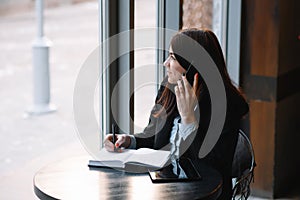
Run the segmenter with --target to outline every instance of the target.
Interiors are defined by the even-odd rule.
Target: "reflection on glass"
[[[153,106],[156,93],[155,76],[155,48],[151,49],[143,49],[135,50],[134,55],[134,64],[135,68],[134,73],[134,133],[141,132],[147,124],[151,109]],[[146,28],[152,28],[156,26],[156,0],[135,0],[134,4],[135,8],[134,19],[134,23],[135,29]],[[154,45],[156,41],[156,36],[154,31],[154,35],[146,38],[152,40]],[[138,46],[139,41],[135,40],[135,46]],[[144,69],[137,70],[142,67]],[[143,84],[140,84],[142,79]]]

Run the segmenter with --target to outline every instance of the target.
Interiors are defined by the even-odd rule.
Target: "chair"
[[[255,180],[254,179],[254,168],[256,165],[255,161],[253,148],[251,142],[246,134],[241,130],[239,130],[239,134],[232,165],[232,176],[233,186],[232,193],[233,191],[232,199],[247,200],[250,195],[250,183]]]

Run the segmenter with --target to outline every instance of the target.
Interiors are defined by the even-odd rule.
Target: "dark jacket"
[[[190,158],[194,163],[197,168],[199,162],[204,162],[218,170],[222,174],[223,180],[223,184],[222,193],[220,199],[231,199],[231,189],[232,185],[231,178],[231,171],[234,152],[237,141],[241,118],[248,112],[248,105],[240,94],[229,88],[226,88],[227,108],[226,116],[224,126],[221,135],[213,149],[205,158],[199,159],[198,155],[201,146],[204,139],[210,122],[211,110],[211,104],[209,94],[203,95],[199,102],[200,112],[200,116],[199,127],[197,131],[189,136],[186,142],[188,143],[188,148],[182,152],[182,156]],[[166,116],[154,117],[153,114],[160,109],[161,106],[155,105],[151,112],[149,123],[142,133],[135,134],[137,148],[146,147],[156,149],[170,150],[170,145],[169,141],[174,119],[174,118],[178,116],[178,110]],[[164,89],[165,79],[161,85],[156,100],[159,99]]]

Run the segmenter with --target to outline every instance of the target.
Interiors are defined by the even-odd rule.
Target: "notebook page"
[[[113,167],[124,167],[124,164],[128,158],[132,153],[132,152],[136,150],[132,150],[126,149],[122,150],[122,152],[112,152],[108,151],[104,148],[100,150],[100,151],[97,155],[98,161],[100,161],[104,166]]]
[[[140,163],[146,165],[158,167],[161,167],[168,161],[170,152],[168,151],[159,150],[155,150],[147,148],[141,148],[133,152],[133,154],[128,158],[127,163]]]

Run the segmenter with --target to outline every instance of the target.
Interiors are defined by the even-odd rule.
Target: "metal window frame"
[[[101,76],[105,73],[106,59],[103,59],[106,57],[106,53],[107,51],[103,44],[104,44],[105,39],[108,38],[108,34],[107,30],[108,30],[106,22],[108,18],[107,13],[107,4],[106,0],[98,0],[98,34],[99,58],[99,66],[100,70],[99,81],[99,127],[99,133],[101,133],[100,137],[99,135],[100,141],[100,148],[104,147],[103,146],[103,142],[104,136],[102,133],[104,133],[104,130],[107,130],[106,124],[106,120],[107,110],[105,104],[106,96],[106,92],[104,92],[106,87],[106,76]]]
[[[156,59],[157,63],[156,72],[156,78],[157,86],[162,81],[166,74],[165,73],[165,68],[163,67],[163,63],[166,58],[167,58],[168,54],[165,50],[169,50],[169,46],[170,40],[172,36],[168,34],[169,30],[168,32],[165,30],[168,29],[176,31],[180,30],[182,26],[182,19],[181,21],[182,11],[181,7],[182,5],[182,1],[180,0],[157,0],[157,48]],[[157,89],[158,90],[159,89],[158,86]]]
[[[222,48],[224,56],[226,56],[227,52],[227,21],[228,7],[227,9],[228,4],[228,0],[213,0],[213,13],[212,28],[217,37],[218,38]]]
[[[242,1],[240,0],[227,0],[229,1],[228,6],[228,16],[227,33],[228,37],[227,38],[227,66],[228,72],[233,82],[238,85],[240,84],[240,49],[241,27],[241,11]]]
[[[109,38],[124,31],[130,31],[134,26],[134,0],[99,0],[98,4],[99,6],[99,36],[98,34],[100,47],[99,51],[101,76],[99,79],[99,126],[103,133],[107,133],[111,132],[111,124],[116,122],[119,126],[119,133],[133,133],[133,124],[131,118],[127,116],[129,112],[133,118],[133,103],[134,99],[131,96],[133,90],[134,78],[133,74],[131,74],[125,84],[122,84],[117,90],[118,95],[114,102],[116,104],[112,105],[111,96],[115,86],[120,78],[126,73],[128,73],[134,66],[134,55],[131,51],[133,48],[133,34],[128,34],[127,40],[109,43]],[[108,63],[114,55],[118,54],[118,48],[127,49],[130,53],[121,56],[112,63]],[[122,105],[124,99],[130,99],[130,104],[129,108]],[[112,116],[112,107],[118,108],[117,116]],[[104,134],[100,138],[100,146],[102,147]],[[120,65],[122,62],[122,68]],[[108,64],[110,68],[107,68]]]
[[[217,36],[220,42],[227,64],[227,69],[230,76],[232,80],[235,84],[239,85],[240,80],[240,52],[241,18],[241,4],[242,4],[241,0],[213,0],[213,30]]]

